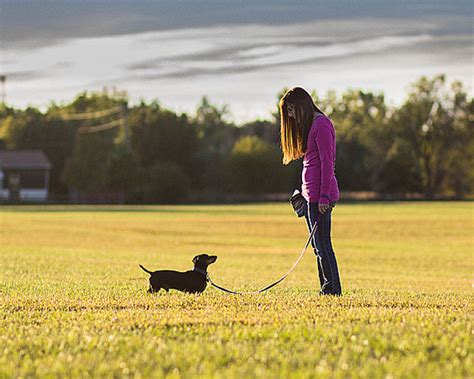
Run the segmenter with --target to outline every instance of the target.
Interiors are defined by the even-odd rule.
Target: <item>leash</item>
[[[227,293],[240,295],[255,294],[262,293],[270,289],[278,284],[284,280],[296,267],[302,258],[306,251],[313,237],[316,232],[318,223],[316,221],[312,228],[308,239],[304,247],[299,256],[293,265],[288,272],[276,281],[257,291],[243,292],[231,290],[224,287],[218,285],[212,281],[208,273],[207,275],[207,279],[210,284],[214,287],[222,291]]]

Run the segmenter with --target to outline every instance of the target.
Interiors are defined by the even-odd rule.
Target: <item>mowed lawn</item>
[[[193,255],[205,252],[220,257],[208,270],[216,283],[236,289],[257,289],[278,278],[293,264],[306,240],[307,233],[303,220],[296,218],[287,204],[192,206],[50,206],[0,207],[0,377],[127,377],[308,378],[381,377],[466,378],[474,376],[472,361],[473,239],[473,202],[393,203],[339,204],[333,213],[333,240],[340,267],[344,297],[319,297],[315,257],[310,249],[296,270],[285,281],[265,294],[241,296],[230,295],[209,287],[202,295],[189,295],[176,292],[147,295],[148,276],[138,268],[139,262],[151,269],[191,269]]]

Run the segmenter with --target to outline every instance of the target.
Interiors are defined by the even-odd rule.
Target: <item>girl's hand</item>
[[[330,205],[328,204],[318,204],[318,209],[321,214],[325,214],[325,213],[330,207]]]

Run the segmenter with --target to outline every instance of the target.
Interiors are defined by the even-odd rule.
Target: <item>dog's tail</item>
[[[150,274],[150,275],[154,273],[150,271],[143,266],[144,265],[139,264],[139,267],[144,271]]]

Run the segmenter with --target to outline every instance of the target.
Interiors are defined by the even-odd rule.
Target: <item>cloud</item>
[[[52,78],[56,75],[58,71],[66,70],[72,66],[72,62],[59,61],[51,65],[38,69],[31,69],[27,68],[18,70],[14,69],[8,69],[3,71],[7,77],[9,82],[30,82],[36,80]],[[6,61],[7,67],[22,67],[21,62],[11,59]]]
[[[172,30],[221,26],[260,24],[271,25],[283,25],[319,21],[326,21],[337,23],[341,20],[386,19],[391,18],[415,23],[422,19],[436,17],[472,16],[472,2],[468,0],[447,1],[435,0],[402,1],[384,0],[366,0],[362,1],[346,0],[301,0],[290,2],[286,0],[260,0],[246,1],[206,0],[154,1],[144,0],[124,1],[96,0],[57,0],[39,1],[17,0],[3,0],[0,14],[1,38],[3,48],[30,48],[62,42],[71,38],[97,37],[140,33],[159,30]]]
[[[288,66],[305,63],[315,63],[329,59],[342,58],[354,55],[361,55],[377,53],[391,48],[403,46],[411,46],[432,40],[432,36],[424,34],[411,36],[388,36],[344,42],[327,43],[281,44],[270,44],[243,46],[233,49],[210,51],[205,53],[152,60],[148,60],[129,66],[131,70],[137,72],[139,78],[146,80],[153,80],[161,78],[191,78],[201,75],[218,76],[224,74],[246,72],[278,66]]]
[[[358,55],[376,54],[399,46],[422,46],[429,42],[440,38],[441,31],[454,21],[448,18],[440,19],[421,20],[415,24],[406,20],[388,19],[341,20],[337,22],[321,21],[278,26],[270,25],[243,25],[228,27],[214,27],[153,32],[135,36],[132,46],[141,46],[148,51],[145,58],[124,65],[125,76],[133,80],[156,80],[162,78],[191,78],[204,75],[209,76],[247,72],[278,66],[290,66],[305,63],[315,63]],[[462,25],[470,20],[457,17],[456,24]]]
[[[27,81],[44,78],[48,76],[45,72],[41,71],[28,70],[24,70],[22,71],[16,71],[8,72],[8,81],[21,82]]]

